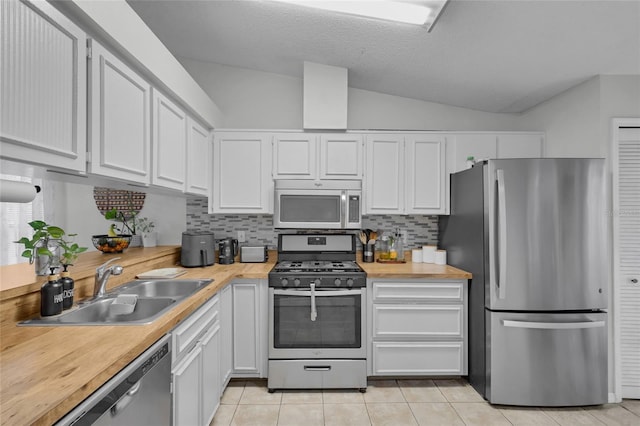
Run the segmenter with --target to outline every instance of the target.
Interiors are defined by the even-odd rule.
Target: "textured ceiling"
[[[521,112],[597,74],[640,74],[640,1],[597,1],[583,0],[561,1],[483,1],[450,1],[432,31],[428,33],[423,28],[341,15],[268,1],[160,0],[128,0],[132,7],[176,57],[301,77],[304,60],[348,68],[349,87],[492,112]]]

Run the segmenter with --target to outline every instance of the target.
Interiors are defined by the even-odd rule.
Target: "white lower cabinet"
[[[209,425],[218,407],[222,389],[220,378],[220,296],[216,295],[186,319],[172,331],[172,368],[173,426],[182,426]]]
[[[369,374],[374,376],[423,375],[435,376],[442,375],[467,375],[467,282],[463,280],[412,279],[406,280],[382,279],[369,279],[368,284],[368,295],[372,307],[370,311],[368,333],[371,344],[368,358]]]
[[[233,357],[232,361],[233,377],[267,377],[268,350],[267,345],[268,323],[267,289],[266,280],[235,280],[232,282],[233,300]]]
[[[233,307],[232,286],[227,284],[220,292],[220,321],[221,325],[220,338],[220,376],[221,388],[224,389],[230,380],[233,369]]]

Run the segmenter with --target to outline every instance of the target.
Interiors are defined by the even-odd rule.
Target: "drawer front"
[[[200,308],[188,317],[172,331],[172,342],[173,358],[174,362],[178,360],[186,349],[188,349],[207,328],[212,324],[219,319],[219,296],[216,294],[212,299],[207,302]]]
[[[408,375],[415,376],[426,375],[433,376],[462,375],[466,374],[463,342],[373,342],[373,375]]]
[[[270,360],[268,366],[269,370],[268,383],[268,389],[321,389],[344,388],[366,388],[367,384],[366,375],[366,360],[358,360],[326,359],[328,360]]]
[[[373,313],[372,330],[374,339],[396,340],[401,339],[438,339],[451,338],[460,339],[464,337],[464,310],[462,305],[373,305]]]
[[[452,281],[450,282],[436,281],[372,281],[373,302],[394,302],[399,300],[414,302],[462,302],[464,297],[464,281]]]

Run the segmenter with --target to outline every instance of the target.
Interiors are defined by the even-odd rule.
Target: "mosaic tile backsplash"
[[[273,228],[272,215],[252,215],[248,214],[234,215],[208,214],[207,198],[201,197],[196,197],[187,199],[187,231],[205,231],[214,233],[216,240],[229,237],[237,238],[237,231],[246,231],[246,245],[266,245],[271,249],[277,249],[277,236],[279,232]],[[437,244],[438,238],[438,216],[410,215],[365,215],[363,219],[363,228],[392,232],[397,228],[407,232],[407,250],[427,244]]]

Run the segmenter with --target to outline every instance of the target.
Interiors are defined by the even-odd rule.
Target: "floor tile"
[[[444,425],[451,426],[464,426],[463,422],[451,405],[447,402],[426,402],[428,403],[421,402],[419,403],[408,403],[417,421],[420,426],[440,426]]]
[[[639,416],[640,416],[640,400],[624,399],[621,404],[624,408],[634,413]]]
[[[362,393],[357,390],[323,390],[323,402],[326,404],[340,404],[345,403],[354,404],[364,404],[364,398]]]
[[[298,426],[302,425],[307,426],[324,426],[323,404],[281,404],[278,422],[278,426]]]
[[[313,391],[307,390],[303,391],[299,390],[285,390],[281,392],[282,394],[282,404],[323,404],[323,394],[321,390]]]
[[[364,401],[368,403],[377,402],[393,403],[394,402],[406,402],[404,397],[396,381],[394,380],[375,380],[368,383],[367,391],[364,394]]]
[[[589,413],[581,408],[577,407],[564,407],[562,408],[544,408],[543,411],[554,420],[561,425],[572,426],[582,426],[600,425],[604,424]]]
[[[371,424],[366,405],[364,403],[360,404],[330,404],[324,403],[324,417],[325,425],[336,426],[370,426]]]
[[[266,383],[260,382],[247,382],[241,397],[239,404],[243,405],[256,404],[281,404],[282,393],[280,392],[269,393],[266,386]]]
[[[228,426],[230,425],[236,410],[237,405],[220,405],[217,410],[213,420],[211,423],[211,426]]]
[[[236,412],[231,423],[232,426],[276,426],[277,424],[280,407],[279,405],[238,405]]]
[[[634,413],[626,409],[622,405],[616,404],[607,404],[599,407],[591,407],[584,409],[586,411],[606,425],[631,425],[635,426],[640,425],[640,417]]]
[[[434,382],[440,391],[445,397],[448,402],[485,402],[481,395],[476,392],[475,389],[464,380],[460,379],[447,379],[445,380],[434,380]]]
[[[446,402],[446,399],[432,380],[398,380],[399,387],[406,401],[410,403],[415,402]]]
[[[401,425],[403,426],[418,425],[409,406],[405,401],[401,403],[367,403],[366,405],[372,425],[377,426],[396,426]]]
[[[518,407],[498,406],[494,406],[494,408],[498,408],[501,412],[513,425],[520,426],[536,426],[557,425],[557,423],[550,417],[537,407]]]
[[[487,425],[498,426],[510,426],[511,424],[498,408],[495,408],[486,402],[468,403],[455,402],[457,403],[450,403],[457,413],[462,419],[467,426],[483,426]]]
[[[237,405],[239,402],[241,397],[244,390],[244,382],[242,382],[242,386],[228,386],[223,393],[221,400],[221,404],[227,405],[225,404]]]

